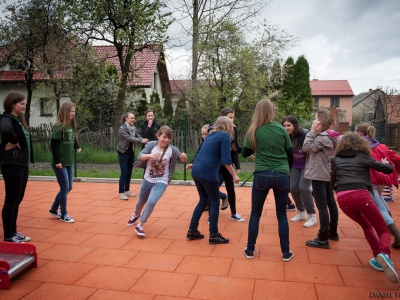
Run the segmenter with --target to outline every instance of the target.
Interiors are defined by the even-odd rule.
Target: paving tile
[[[182,262],[184,255],[160,253],[154,252],[141,251],[131,259],[131,260],[124,266],[128,268],[132,268],[148,270],[165,271],[174,272],[178,266]]]
[[[138,299],[143,300],[151,300],[155,299],[155,295],[149,294],[143,294],[127,292],[111,290],[103,289],[97,289],[95,293],[88,298],[86,299],[91,300],[108,300],[112,299],[125,300],[134,300]]]
[[[85,230],[85,229],[94,225],[94,223],[91,223],[79,220],[75,220],[75,222],[73,223],[66,223],[58,220],[53,217],[54,221],[55,219],[54,225],[49,228],[49,229],[62,231],[66,231],[81,232]]]
[[[126,217],[120,216],[121,215],[105,214],[93,214],[93,216],[89,216],[84,220],[86,221],[96,223],[105,223],[114,224],[119,223],[125,221]],[[84,214],[86,213],[81,213]]]
[[[97,233],[104,234],[109,234],[116,235],[118,234],[125,229],[125,226],[124,226],[120,224],[97,223],[91,223],[91,225],[83,230],[85,232]]]
[[[162,239],[147,237],[139,237],[129,241],[126,245],[122,247],[122,249],[135,250],[143,251],[160,252],[164,252],[173,242],[173,240]]]
[[[188,274],[183,274],[166,272],[156,271],[147,271],[133,286],[130,291],[140,293],[148,293],[160,295],[183,297],[187,297],[198,279],[198,275]]]
[[[52,230],[50,231],[52,232],[56,232],[56,233],[46,238],[45,241],[48,242],[61,244],[68,245],[79,245],[81,244],[95,235],[94,233],[89,233],[77,231],[67,230],[60,231]]]
[[[209,245],[208,241],[205,239],[201,239],[203,240],[173,240],[169,247],[163,252],[167,253],[180,254],[189,255],[210,256],[211,252],[213,251],[214,247],[223,247],[228,245]]]
[[[107,248],[120,249],[130,241],[134,238],[132,237],[107,234],[96,234],[89,238],[85,241],[81,243],[81,246],[86,246],[94,248],[100,247],[103,248]]]
[[[10,283],[10,290],[0,290],[0,299],[5,300],[11,300],[20,299],[27,294],[31,293],[34,290],[39,287],[42,283],[40,282],[26,280],[18,279],[13,278]]]
[[[283,262],[282,257],[282,252],[280,246],[260,246],[259,255],[259,260],[266,261],[276,261]],[[292,247],[291,245],[290,249],[294,254],[294,256],[290,262],[307,263],[309,262],[309,259],[308,254],[305,247]]]
[[[363,266],[354,251],[345,250],[329,251],[329,255],[324,251],[320,251],[323,249],[319,249],[308,247],[307,248],[308,255],[311,263],[324,264],[340,265],[359,266]]]
[[[287,300],[291,299],[295,300],[302,299],[310,299],[308,300],[318,299],[316,293],[314,284],[307,283],[291,282],[284,282],[261,280],[256,280],[254,290],[253,299],[283,299]]]
[[[32,237],[31,238],[33,243],[38,241],[49,242],[51,242],[47,239],[53,235],[57,233],[58,233],[58,231],[50,229],[46,229],[34,228],[18,226],[18,231],[20,231],[26,236]]]
[[[284,268],[283,266],[284,262],[279,262],[265,261],[250,259],[242,260],[244,259],[234,259],[228,275],[230,277],[251,278],[256,279],[277,280],[284,280]]]
[[[364,287],[343,286],[339,286],[320,284],[315,284],[315,287],[317,294],[319,300],[331,300],[354,299],[367,299],[371,298],[370,293],[374,290],[368,287],[362,288]]]
[[[23,277],[23,279],[44,282],[57,283],[69,285],[74,284],[91,270],[97,266],[93,265],[85,264],[73,262],[59,261],[51,261],[43,266],[39,266],[39,268],[33,272]]]
[[[118,266],[125,266],[136,254],[137,256],[138,251],[130,250],[113,249],[105,248],[97,248],[85,256],[80,259],[79,262],[84,263],[97,265]]]
[[[344,237],[349,238],[365,239],[364,231],[363,230],[358,228],[354,228],[340,227],[340,229],[342,232]]]
[[[243,251],[246,246],[246,244],[242,244],[236,243],[238,244],[231,244],[231,243],[227,245],[218,245],[212,250],[211,255],[211,256],[220,257],[232,258],[247,259],[244,255]],[[259,253],[259,246],[256,245],[256,249]],[[254,259],[258,260],[257,252],[256,255]]]
[[[55,245],[47,249],[39,254],[41,258],[56,261],[64,261],[75,262],[83,257],[93,251],[94,247],[89,247],[73,245],[55,244]]]
[[[44,283],[36,289],[27,295],[22,299],[27,300],[31,299],[34,300],[41,299],[39,300],[68,299],[87,299],[97,290],[93,288],[81,287],[70,285],[50,283]]]
[[[210,257],[185,256],[175,271],[177,273],[197,274],[201,275],[222,276],[227,276],[231,267],[232,262],[232,258]]]
[[[321,283],[335,285],[344,285],[343,281],[341,277],[343,275],[339,271],[337,266],[331,265],[325,265],[306,263],[298,263],[294,261],[289,262],[284,264],[284,274],[285,281],[305,282],[312,283]],[[321,251],[325,251],[326,255],[329,255],[329,250],[321,249]]]
[[[387,279],[383,272],[380,272],[372,268],[361,267],[343,266],[338,266],[343,281],[346,286],[361,287],[366,287],[371,289],[371,291],[380,288],[391,289],[394,287],[398,287],[398,285],[394,284]],[[399,270],[395,270],[399,273]]]
[[[105,266],[97,266],[75,283],[75,285],[80,286],[84,286],[89,287],[123,291],[128,291],[135,283],[145,272],[145,270],[134,269],[130,268],[121,267]]]
[[[225,277],[215,276],[207,276],[202,275],[198,279],[191,292],[190,293],[189,297],[194,298],[205,299],[209,299],[213,300],[217,298],[219,299],[242,300],[252,299],[255,281],[254,279],[240,278]]]

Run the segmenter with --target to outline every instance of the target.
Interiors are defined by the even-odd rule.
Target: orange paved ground
[[[170,185],[144,228],[147,237],[140,239],[126,223],[132,213],[136,198],[123,201],[117,198],[117,184],[97,183],[75,183],[68,202],[68,211],[76,222],[72,224],[63,223],[47,213],[58,187],[57,182],[29,181],[25,198],[22,203],[18,222],[19,230],[31,238],[37,248],[39,268],[27,270],[12,280],[11,291],[0,291],[0,299],[171,299],[351,299],[368,299],[372,293],[390,292],[395,299],[398,285],[391,283],[383,274],[371,268],[368,263],[372,255],[359,227],[341,212],[340,217],[340,242],[331,241],[331,250],[307,248],[304,241],[315,237],[318,228],[303,228],[302,223],[290,223],[290,243],[295,256],[290,262],[282,262],[279,245],[273,197],[268,197],[261,222],[257,247],[258,255],[252,260],[246,259],[242,252],[246,244],[251,190],[248,186],[236,188],[238,212],[247,220],[244,224],[230,220],[229,209],[221,212],[219,224],[220,232],[232,241],[226,245],[209,245],[207,240],[188,241],[185,237],[192,211],[198,199],[195,186]],[[389,204],[395,218],[400,222],[400,193],[396,190],[394,203]],[[206,217],[204,213],[199,229],[208,237]],[[400,250],[393,250],[392,258],[396,266],[400,266]],[[4,200],[4,184],[0,182],[0,198]],[[137,192],[140,185],[134,185],[132,191]],[[288,212],[289,219],[294,216],[296,212]]]

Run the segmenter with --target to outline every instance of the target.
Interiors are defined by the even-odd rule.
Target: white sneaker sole
[[[396,271],[386,260],[382,255],[378,254],[376,258],[376,259],[380,266],[381,265],[386,276],[392,283],[399,283],[399,278]]]
[[[303,223],[303,227],[310,228],[315,226],[319,223],[318,222],[307,224],[306,225],[307,221],[304,225]]]

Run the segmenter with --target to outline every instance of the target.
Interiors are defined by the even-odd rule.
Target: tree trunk
[[[193,0],[193,29],[192,50],[192,91],[196,91],[197,87],[197,78],[198,58],[198,53],[199,31],[199,18],[198,20],[199,7],[198,0]]]

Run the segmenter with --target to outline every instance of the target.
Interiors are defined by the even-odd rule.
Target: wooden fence
[[[90,130],[86,127],[78,130],[78,135],[79,145],[82,147],[89,146],[92,148],[105,151],[114,151],[117,149],[118,139],[113,133],[112,127],[95,131]],[[42,124],[39,126],[30,128],[32,136],[32,143],[42,151],[50,151],[51,129],[52,124]],[[186,146],[187,152],[193,152],[197,150],[201,142],[201,135],[199,131],[192,130],[187,132]],[[174,130],[171,144],[173,145],[182,151],[184,151],[184,132],[179,130]]]

